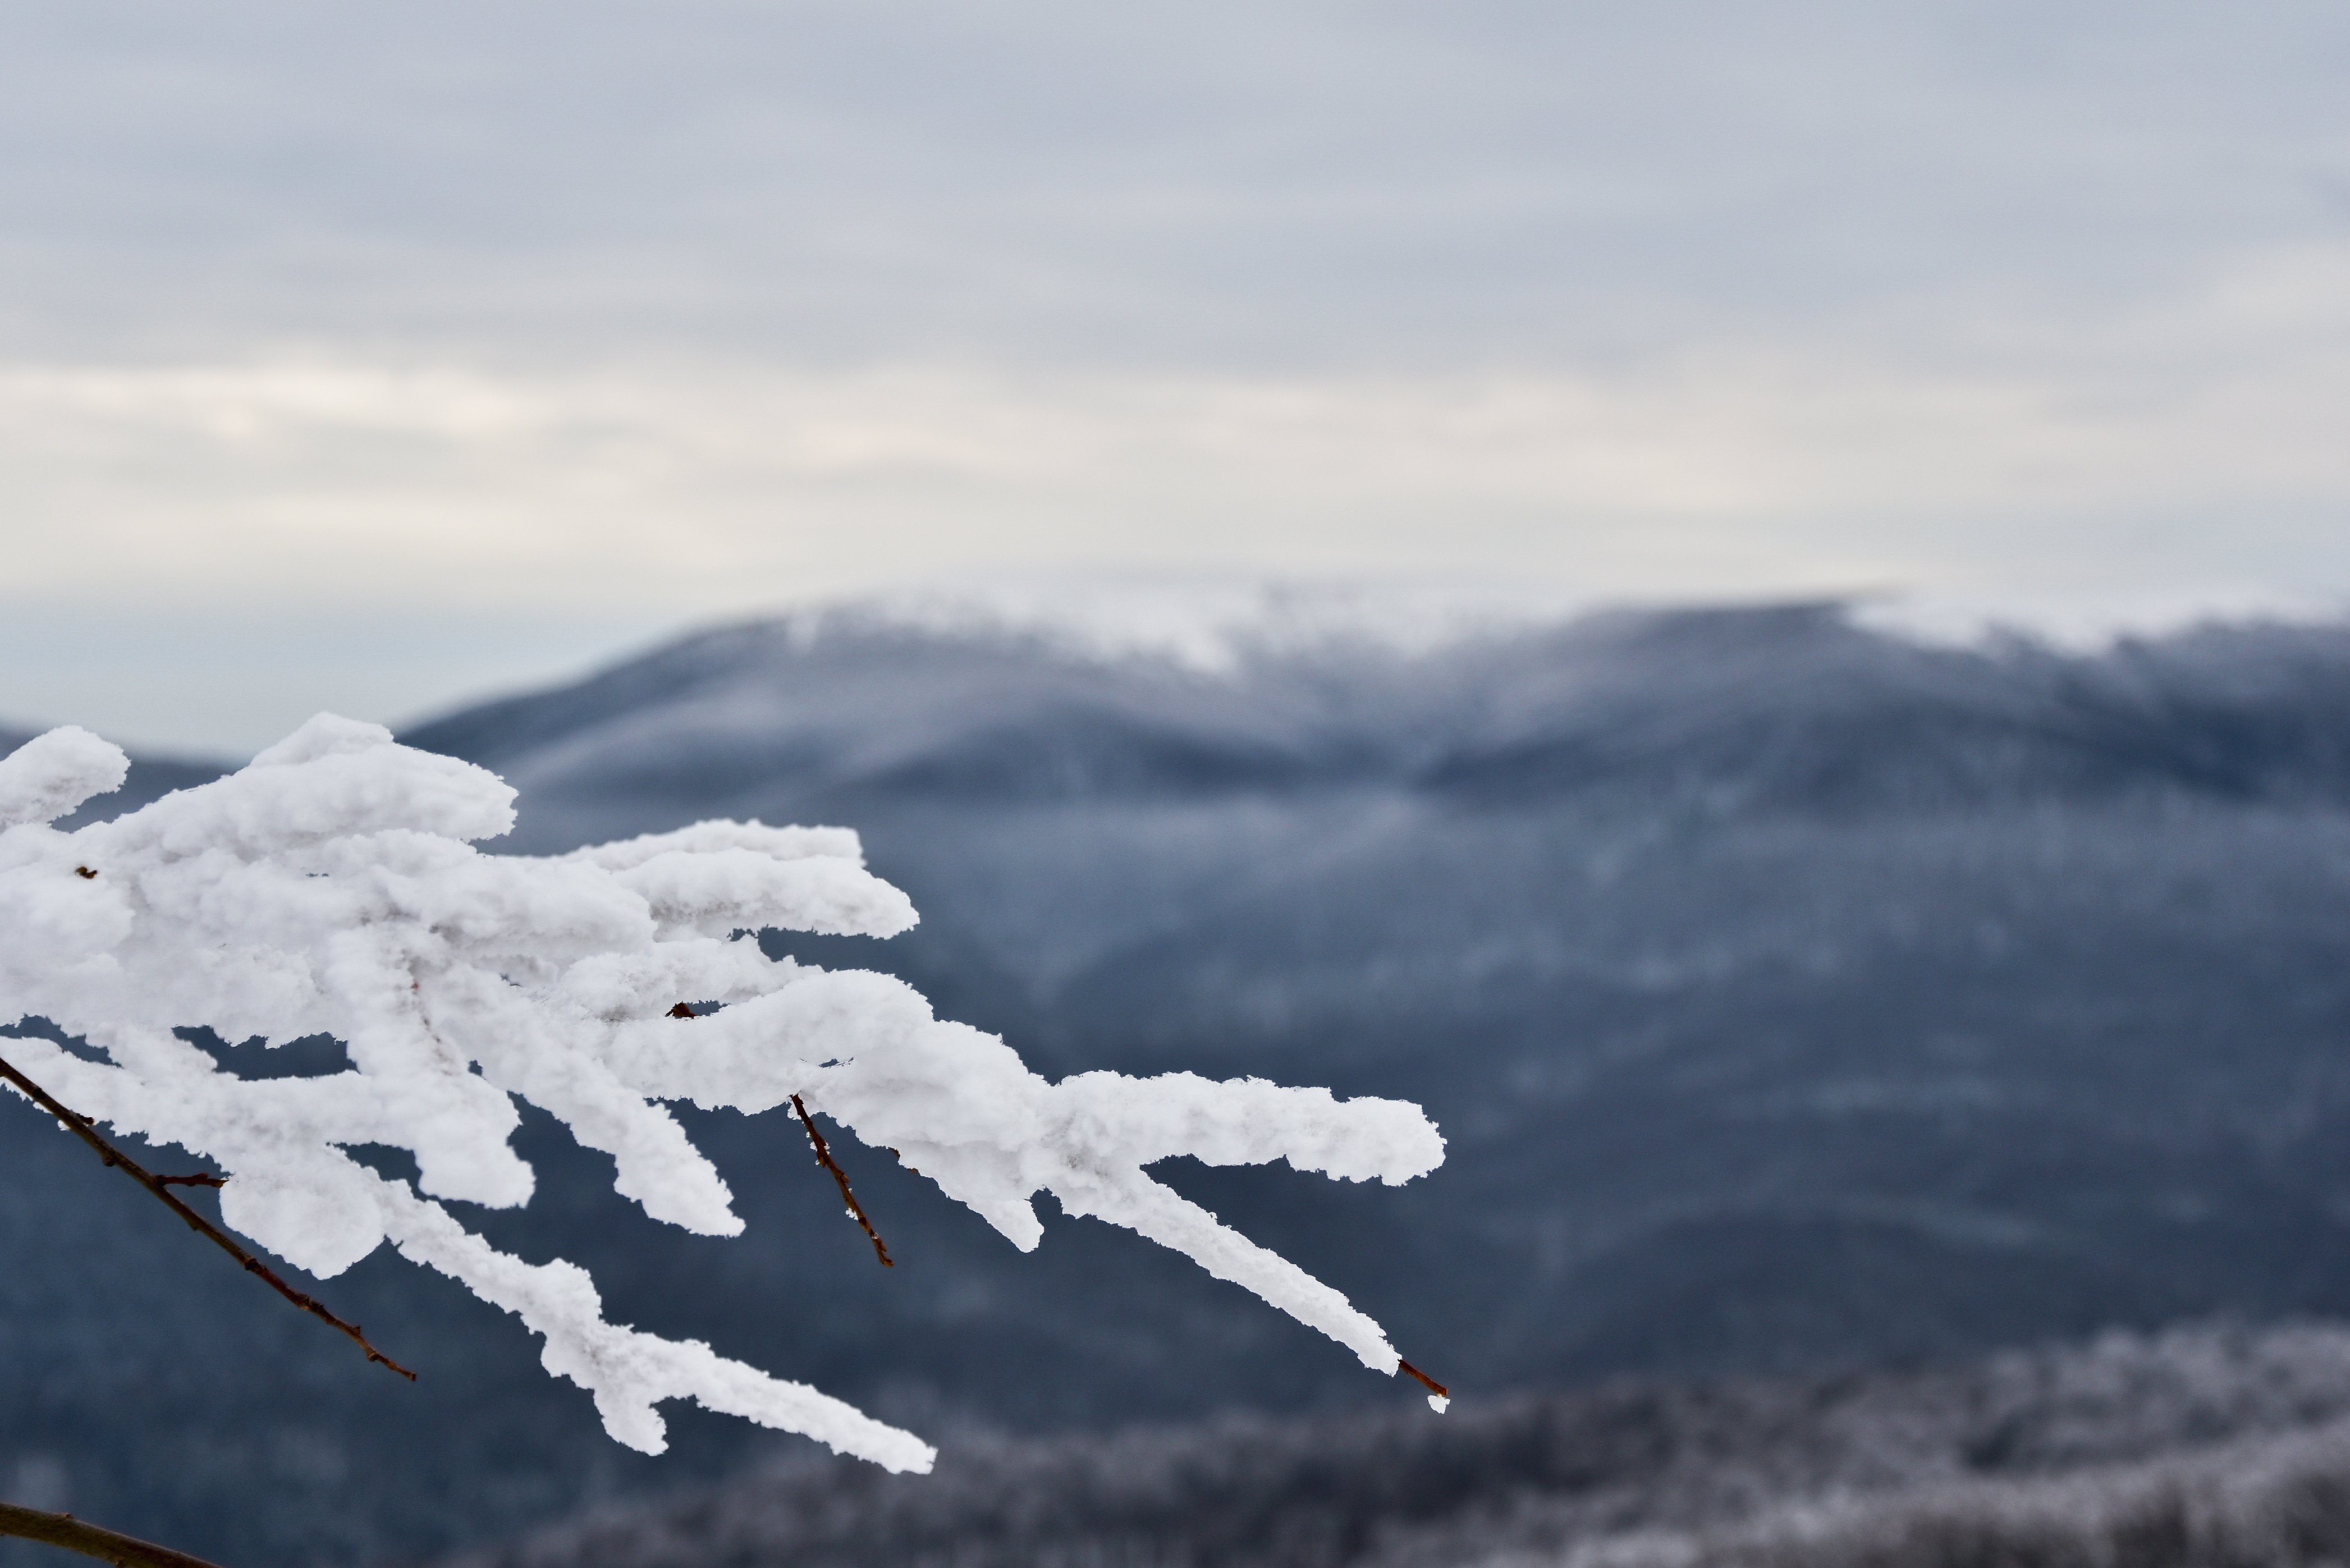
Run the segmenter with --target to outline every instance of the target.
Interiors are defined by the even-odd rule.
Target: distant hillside
[[[1464,1407],[1443,1418],[1409,1411],[1280,1422],[1255,1417],[1076,1438],[951,1441],[933,1477],[889,1477],[849,1463],[785,1462],[662,1501],[608,1507],[514,1542],[450,1561],[443,1568],[1024,1568],[1048,1563],[1152,1563],[1157,1568],[1682,1568],[1700,1562],[1770,1568],[1943,1568],[1960,1563],[2047,1568],[2097,1563],[2158,1568],[2273,1568],[2340,1562],[2350,1533],[2350,1333],[2310,1324],[2257,1334],[2202,1329],[2008,1354],[1967,1366],[1863,1376],[1681,1384],[1625,1383],[1578,1395],[1513,1397]]]
[[[1170,1169],[1170,1180],[1329,1280],[1388,1324],[1407,1354],[1473,1397],[1622,1376],[1761,1376],[1932,1358],[2185,1318],[2350,1313],[2350,628],[2214,628],[2078,657],[2021,642],[1931,648],[1867,631],[1834,605],[1611,616],[1406,647],[1358,635],[1245,646],[1222,663],[1079,649],[1044,635],[842,613],[716,630],[587,679],[422,724],[407,738],[496,768],[524,791],[517,849],[543,851],[719,815],[850,824],[925,916],[898,941],[792,940],[802,957],[904,972],[951,1014],[1003,1033],[1042,1068],[1251,1074],[1422,1100],[1451,1141],[1433,1179],[1390,1192],[1266,1170]],[[620,1454],[515,1327],[405,1265],[372,1259],[328,1293],[426,1376],[400,1387],[198,1258],[46,1133],[0,1141],[0,1231],[22,1265],[0,1276],[0,1364],[40,1369],[0,1388],[0,1462],[61,1465],[87,1509],[229,1559],[340,1559],[437,1550],[577,1506],[727,1472],[769,1451],[759,1433],[689,1412],[670,1459]],[[521,1140],[548,1174],[531,1210],[490,1220],[511,1245],[588,1262],[620,1319],[696,1337],[931,1431],[974,1423],[1039,1434],[1117,1422],[1416,1405],[1309,1333],[1122,1232],[1049,1217],[1045,1246],[1024,1257],[872,1150],[840,1151],[902,1266],[882,1272],[788,1129],[688,1114],[741,1198],[749,1234],[722,1242],[659,1229],[563,1173],[598,1165],[531,1117]]]
[[[1919,811],[2023,802],[2183,798],[2284,805],[2350,803],[2350,633],[2339,627],[2219,627],[2075,658],[2016,639],[1976,649],[1927,647],[1861,629],[1838,605],[1614,615],[1405,652],[1360,639],[1266,651],[1215,671],[1144,656],[1089,659],[1017,630],[947,637],[853,613],[748,625],[691,639],[565,690],[497,702],[417,728],[407,739],[498,768],[533,802],[528,844],[570,843],[662,809],[865,807],[892,800],[985,804],[1208,799],[1388,787],[1434,802],[1486,808],[1597,803],[1723,814]]]

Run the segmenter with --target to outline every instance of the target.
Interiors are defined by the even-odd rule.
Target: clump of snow
[[[107,1124],[214,1161],[224,1222],[313,1274],[338,1274],[385,1241],[518,1316],[545,1338],[544,1365],[589,1390],[612,1437],[648,1452],[664,1447],[660,1401],[685,1397],[904,1471],[930,1469],[930,1447],[816,1391],[715,1354],[607,1322],[587,1272],[562,1260],[538,1266],[499,1252],[464,1227],[444,1200],[511,1208],[530,1199],[536,1177],[509,1145],[521,1099],[547,1110],[616,1163],[615,1188],[655,1219],[707,1235],[740,1232],[726,1185],[662,1102],[773,1112],[794,1097],[899,1156],[1026,1251],[1041,1240],[1035,1193],[1169,1245],[1341,1343],[1375,1370],[1394,1374],[1399,1360],[1380,1329],[1342,1295],[1151,1179],[1147,1165],[1182,1153],[1216,1164],[1288,1163],[1345,1179],[1401,1183],[1440,1163],[1443,1141],[1416,1106],[1262,1083],[1092,1073],[1047,1083],[999,1038],[938,1018],[911,987],[879,973],[827,971],[764,956],[752,934],[765,928],[889,937],[916,921],[906,895],[868,872],[853,832],[715,821],[548,858],[488,856],[473,846],[512,827],[515,792],[484,769],[400,745],[380,727],[322,714],[236,774],[71,833],[49,824],[124,778],[123,753],[82,730],[51,731],[0,763],[0,1021],[45,1017],[105,1054],[101,1063],[36,1038],[9,1036],[11,1058],[60,1099]],[[319,1077],[246,1079],[175,1032],[207,1027],[244,1052],[326,1033],[346,1044],[348,1070]],[[361,1143],[411,1150],[417,1181],[386,1179],[345,1152]]]
[[[27,742],[0,762],[0,827],[33,823],[47,823],[69,813],[88,799],[118,789],[128,775],[128,757],[118,748],[77,726],[56,729]]]

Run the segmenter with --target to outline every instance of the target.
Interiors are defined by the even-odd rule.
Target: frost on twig
[[[649,1452],[664,1446],[660,1401],[686,1397],[899,1469],[928,1469],[929,1446],[818,1392],[684,1343],[607,1323],[589,1276],[568,1262],[533,1265],[491,1249],[447,1205],[518,1206],[531,1198],[535,1173],[510,1147],[520,1099],[544,1108],[615,1163],[615,1188],[653,1218],[705,1235],[740,1232],[727,1187],[663,1103],[823,1114],[902,1158],[1026,1251],[1041,1240],[1036,1193],[1170,1246],[1329,1335],[1381,1373],[1403,1367],[1381,1330],[1338,1293],[1241,1236],[1146,1173],[1150,1163],[1181,1154],[1212,1164],[1287,1162],[1344,1179],[1404,1182],[1440,1163],[1443,1143],[1416,1106],[1257,1082],[1089,1073],[1049,1084],[997,1038],[938,1018],[912,988],[879,973],[827,971],[764,956],[752,934],[766,928],[890,937],[916,921],[906,896],[867,872],[853,832],[714,821],[547,858],[485,855],[473,846],[512,827],[514,792],[484,769],[398,745],[382,728],[322,714],[236,774],[68,834],[49,824],[123,780],[123,753],[83,730],[53,730],[0,761],[0,1024],[42,1016],[104,1055],[102,1061],[37,1038],[11,1037],[8,1055],[60,1099],[123,1132],[185,1148],[218,1168],[223,1223],[317,1276],[337,1275],[385,1241],[520,1317],[545,1339],[544,1365],[588,1388],[613,1437]],[[247,1079],[176,1033],[200,1027],[248,1051],[323,1034],[345,1043],[348,1069],[319,1077]],[[410,1150],[415,1182],[384,1179],[345,1151],[363,1143]],[[695,1017],[681,995],[718,1004]]]

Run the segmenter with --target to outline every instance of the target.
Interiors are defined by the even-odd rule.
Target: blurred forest
[[[1423,1412],[1282,1422],[1257,1417],[1096,1438],[959,1443],[931,1478],[890,1477],[848,1463],[789,1462],[681,1499],[607,1510],[498,1549],[450,1560],[444,1568],[1681,1568],[1685,1565],[2064,1568],[2088,1563],[2245,1568],[2339,1562],[2350,1542],[2350,1331],[2294,1324],[2260,1333],[2208,1326],[2002,1355],[1957,1369],[1681,1383],[1625,1382],[1575,1394],[1480,1401],[1442,1418]]]

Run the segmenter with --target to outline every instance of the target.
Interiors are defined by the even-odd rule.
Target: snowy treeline
[[[448,1568],[1761,1568],[2126,1563],[2155,1568],[2267,1568],[2339,1560],[2350,1548],[2350,1329],[2297,1324],[2258,1333],[2210,1326],[2002,1355],[1961,1368],[1711,1383],[1625,1384],[1586,1393],[1464,1405],[1441,1423],[1409,1411],[1279,1422],[1253,1418],[1079,1439],[951,1442],[933,1476],[917,1484],[824,1461],[793,1462],[669,1502],[610,1510],[448,1564]]]
[[[715,820],[549,857],[484,856],[473,845],[512,829],[515,792],[481,767],[400,745],[380,727],[322,715],[235,774],[72,832],[50,825],[126,779],[128,758],[87,731],[57,729],[0,758],[0,1029],[37,1017],[85,1044],[2,1034],[15,1064],[78,1113],[217,1165],[223,1221],[320,1278],[340,1274],[386,1242],[518,1317],[545,1340],[544,1365],[588,1389],[611,1436],[649,1453],[665,1446],[660,1402],[684,1397],[900,1470],[930,1469],[929,1446],[833,1398],[713,1352],[608,1322],[588,1273],[563,1260],[536,1264],[492,1247],[449,1204],[513,1209],[532,1198],[536,1175],[511,1144],[526,1102],[611,1160],[614,1188],[651,1217],[706,1236],[741,1232],[728,1186],[664,1105],[831,1116],[962,1201],[1024,1251],[1041,1241],[1035,1195],[1159,1241],[1339,1341],[1376,1371],[1399,1370],[1380,1329],[1337,1293],[1145,1174],[1144,1166],[1183,1153],[1217,1166],[1279,1161],[1340,1178],[1402,1182],[1440,1162],[1442,1141],[1414,1106],[1258,1082],[1094,1073],[1047,1083],[996,1037],[943,1021],[902,981],[769,958],[754,939],[765,929],[887,938],[915,923],[908,898],[867,871],[853,832]],[[320,1035],[344,1043],[343,1070],[295,1077],[253,1072],[270,1049]],[[359,1158],[362,1148],[400,1151],[414,1178]],[[234,1044],[214,1054],[186,1035],[201,1029]]]

